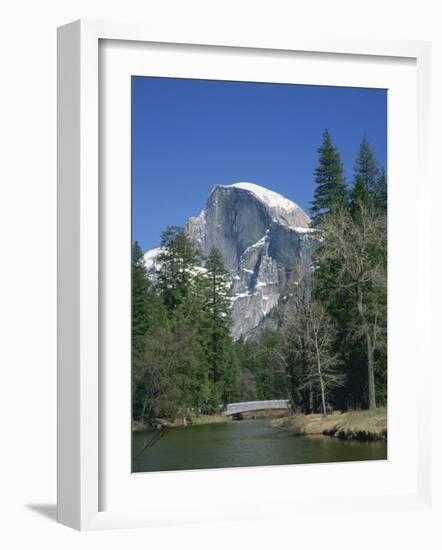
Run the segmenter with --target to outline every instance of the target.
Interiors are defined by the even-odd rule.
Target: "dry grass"
[[[202,415],[198,416],[195,416],[191,417],[191,424],[194,425],[210,424],[217,423],[221,423],[230,421],[232,418],[227,416],[219,415]]]
[[[327,435],[337,437],[341,439],[362,440],[387,440],[387,410],[384,408],[380,408],[373,411],[358,411],[343,413],[336,412],[326,417],[319,414],[304,415],[300,414],[293,415],[287,419],[280,419],[273,422],[275,426],[287,428],[292,435]]]

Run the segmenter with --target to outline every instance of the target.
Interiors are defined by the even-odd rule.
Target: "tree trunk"
[[[358,286],[358,296],[357,303],[358,311],[361,321],[364,334],[366,341],[367,357],[368,379],[368,409],[376,409],[375,381],[374,376],[374,352],[368,325],[365,318],[363,300],[363,295],[362,290]]]
[[[141,413],[140,418],[143,423],[145,420],[145,415],[148,402],[148,400],[146,397],[143,401],[143,404]]]
[[[314,398],[312,384],[310,381],[308,390],[309,394],[309,413],[313,413],[314,409]]]
[[[322,406],[323,416],[327,416],[326,404],[325,397],[325,391],[323,379],[321,372],[319,368],[319,373],[321,392],[321,396]]]
[[[371,348],[370,338],[368,338],[367,341],[368,368],[368,389],[369,405],[369,409],[376,409],[375,383],[374,374],[374,368],[373,351]]]
[[[325,389],[324,382],[322,374],[321,365],[321,360],[319,351],[319,347],[316,334],[315,335],[315,343],[317,362],[318,377],[319,377],[321,395],[322,411],[323,417],[327,416],[326,404],[325,395]]]

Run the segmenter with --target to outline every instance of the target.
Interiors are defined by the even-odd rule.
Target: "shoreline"
[[[153,431],[164,428],[181,428],[191,426],[215,424],[236,421],[248,420],[264,418],[269,418],[272,422],[276,420],[286,420],[289,418],[286,411],[272,410],[259,410],[255,411],[240,413],[239,418],[235,418],[218,414],[193,416],[192,417],[173,419],[175,420],[162,418],[158,420],[158,429],[148,425],[144,422],[136,421],[132,421],[132,431]]]
[[[284,419],[279,419],[272,421],[272,425],[279,428],[288,430],[290,435],[299,436],[307,435],[311,436],[316,435],[324,435],[338,438],[342,440],[373,441],[387,441],[388,430],[387,429],[387,412],[386,408],[380,408],[373,411],[369,410],[355,411],[345,413],[335,412],[325,418],[320,414],[312,414],[306,415],[300,414],[296,414]]]
[[[158,428],[147,425],[145,422],[132,421],[132,431],[154,431],[165,428],[181,428],[192,426],[205,425],[262,418],[269,418],[273,427],[286,430],[293,436],[328,436],[337,438],[341,440],[368,441],[387,441],[388,434],[387,425],[387,408],[379,408],[373,411],[366,410],[341,413],[337,411],[326,417],[319,414],[295,414],[289,415],[274,411],[256,411],[249,413],[242,413],[239,419],[235,419],[230,416],[224,416],[219,414],[194,416],[186,418],[170,419],[158,419]]]
[[[132,421],[132,431],[153,431],[164,428],[181,428],[189,426],[212,424],[228,422],[232,420],[231,417],[216,414],[212,415],[206,415],[194,416],[186,418],[168,419],[164,418],[158,419],[158,427],[156,428],[150,426],[144,422],[138,421]]]

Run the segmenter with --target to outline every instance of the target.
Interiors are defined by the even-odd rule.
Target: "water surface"
[[[313,463],[387,459],[387,445],[383,442],[368,442],[344,441],[328,436],[290,436],[287,431],[272,427],[269,419],[257,419],[193,426],[182,428],[166,429],[161,437],[151,446],[140,452],[144,445],[160,435],[155,432],[133,432],[133,472],[184,470],[193,469]]]

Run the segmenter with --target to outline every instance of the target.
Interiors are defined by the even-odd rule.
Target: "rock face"
[[[303,210],[293,202],[269,190],[251,183],[237,183],[228,186],[216,185],[211,188],[206,205],[199,216],[189,219],[185,227],[187,237],[207,256],[213,246],[219,249],[232,278],[232,308],[233,322],[232,333],[234,338],[250,335],[278,302],[279,297],[294,270],[309,269],[311,264],[311,255],[317,245],[317,238],[314,230],[308,228],[310,220]],[[156,249],[146,253],[145,260],[149,270],[155,269],[155,257],[158,253]]]

